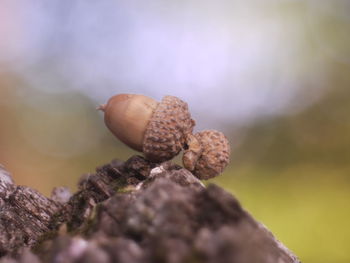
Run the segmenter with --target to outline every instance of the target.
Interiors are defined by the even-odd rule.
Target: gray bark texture
[[[83,175],[78,184],[78,191],[72,195],[65,187],[54,188],[51,198],[47,198],[32,188],[15,185],[9,173],[0,167],[0,263],[38,263],[42,262],[69,263],[97,262],[102,263],[119,262],[124,263],[153,263],[157,262],[174,263],[295,263],[300,261],[262,225],[243,209],[237,199],[220,187],[213,185],[206,187],[189,171],[169,162],[159,164],[151,163],[140,156],[133,156],[126,162],[114,161],[97,169],[95,174]]]

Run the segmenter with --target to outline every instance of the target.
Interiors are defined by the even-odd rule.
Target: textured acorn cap
[[[206,180],[211,178],[217,176],[223,172],[224,168],[228,165],[229,161],[230,153],[230,148],[229,143],[227,139],[223,133],[215,130],[204,130],[194,135],[202,147],[200,156],[196,160],[196,162],[191,165],[194,169],[192,167],[192,173],[200,179]],[[184,161],[184,166],[188,169],[187,165],[186,165]],[[184,158],[186,154],[185,151]]]
[[[189,112],[187,103],[174,96],[165,96],[155,110],[149,122],[144,136],[143,147],[143,152],[146,158],[154,162],[161,162],[172,159],[174,157],[185,147],[186,139],[187,135],[192,133],[193,127],[196,123],[192,120]]]

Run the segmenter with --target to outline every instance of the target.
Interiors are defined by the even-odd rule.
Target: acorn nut
[[[104,111],[104,116],[105,124],[116,137],[124,143],[133,149],[144,153],[145,157],[152,162],[161,162],[169,160],[176,156],[186,145],[187,137],[191,134],[195,123],[189,112],[187,103],[174,96],[165,96],[160,103],[147,96],[135,94],[120,94],[111,97],[105,105],[101,105],[98,109]]]
[[[188,148],[184,153],[183,158],[183,162],[184,166],[200,179],[206,180],[216,176],[223,172],[224,168],[228,165],[229,161],[230,153],[230,148],[229,143],[227,139],[224,134],[218,131],[214,130],[205,130],[195,134],[189,139]]]

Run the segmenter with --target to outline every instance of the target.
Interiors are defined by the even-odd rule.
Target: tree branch
[[[79,190],[71,196],[66,188],[56,188],[51,199],[28,187],[16,186],[7,172],[0,169],[0,252],[3,258],[14,257],[11,262],[28,262],[28,257],[39,262],[172,262],[213,262],[218,263],[233,262],[246,263],[255,262],[298,263],[298,259],[271,234],[266,228],[243,209],[236,198],[219,187],[214,185],[205,186],[187,170],[168,162],[157,164],[151,163],[139,156],[134,156],[126,162],[114,161],[97,169],[95,174],[84,175],[79,182]]]

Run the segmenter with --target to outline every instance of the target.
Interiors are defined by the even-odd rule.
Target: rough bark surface
[[[133,156],[127,162],[114,161],[97,169],[95,174],[84,175],[78,183],[79,189],[73,196],[65,187],[55,188],[51,198],[47,198],[31,188],[15,185],[9,173],[0,167],[0,262],[16,263],[37,262],[73,263],[94,262],[107,263],[111,262],[134,263],[142,262],[197,263],[250,263],[254,262],[269,263],[297,263],[299,259],[286,248],[260,223],[254,220],[240,205],[237,199],[218,186],[212,185],[206,187],[187,170],[168,162],[157,164],[151,163],[139,156]]]

